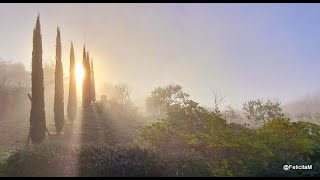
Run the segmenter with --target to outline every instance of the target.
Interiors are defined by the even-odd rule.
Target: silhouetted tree
[[[69,92],[67,110],[67,115],[69,120],[73,122],[76,116],[77,110],[77,97],[76,88],[75,65],[75,57],[74,52],[73,43],[71,43],[70,58],[70,67],[69,84]]]
[[[63,69],[61,59],[61,41],[60,30],[58,26],[57,30],[56,45],[56,61],[55,80],[55,88],[54,107],[54,119],[55,123],[56,131],[58,134],[61,132],[64,125],[64,97],[63,78]]]
[[[40,16],[38,15],[35,28],[33,31],[33,41],[32,64],[32,71],[31,75],[32,85],[32,101],[30,119],[30,133],[31,139],[33,143],[41,143],[45,139],[46,133],[46,123],[45,114],[44,91],[44,87],[43,82],[44,84],[42,61],[42,42],[40,22]]]
[[[90,104],[92,100],[91,93],[92,88],[91,87],[91,74],[90,59],[89,52],[87,52],[87,57],[86,59],[87,63],[86,61],[87,69],[87,74],[86,74],[88,78],[87,86],[88,90],[88,100],[89,104]]]
[[[91,72],[90,70],[91,82],[91,101],[94,102],[96,101],[95,86],[94,71],[93,62],[91,58],[91,66],[90,68]]]
[[[86,104],[85,106],[85,102],[86,96],[85,98],[86,94],[86,87],[85,89],[86,82],[85,71],[86,55],[85,45],[84,44],[83,53],[83,59],[82,64],[84,73],[82,81],[82,107],[85,108]]]
[[[82,86],[82,104],[84,109],[86,109],[90,104],[90,88],[89,84],[90,76],[90,71],[89,66],[90,66],[87,59],[88,53],[86,54],[85,46],[84,45],[83,56],[83,62],[84,74]]]

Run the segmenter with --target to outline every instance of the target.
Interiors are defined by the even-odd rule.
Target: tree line
[[[41,143],[45,138],[47,129],[46,125],[45,110],[44,93],[43,62],[42,38],[40,20],[40,15],[37,16],[36,25],[33,31],[33,40],[32,63],[31,83],[32,85],[31,89],[32,93],[31,98],[30,129],[30,136],[33,143]],[[62,60],[61,38],[60,28],[57,28],[56,47],[55,81],[54,110],[54,120],[57,134],[60,134],[66,122],[65,120],[64,105],[63,71]],[[95,86],[93,65],[93,61],[90,62],[89,52],[87,52],[84,45],[83,52],[83,60],[82,62],[84,70],[82,97],[82,106],[85,110],[96,100],[95,95]],[[69,92],[67,108],[67,117],[72,122],[76,119],[77,109],[77,100],[75,58],[73,43],[71,42],[70,56],[69,83]]]

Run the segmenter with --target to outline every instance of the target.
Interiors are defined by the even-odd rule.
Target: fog
[[[298,97],[319,89],[313,77],[319,76],[317,69],[311,64],[315,62],[319,52],[313,48],[305,49],[310,45],[314,44],[318,36],[313,31],[305,32],[309,29],[319,28],[313,24],[316,20],[310,17],[310,13],[316,13],[317,5],[313,6],[304,5],[296,9],[300,15],[309,19],[310,23],[301,25],[303,21],[298,20],[293,23],[290,17],[294,17],[294,5],[259,5],[255,4],[248,6],[238,4],[230,5],[222,4],[218,5],[162,4],[128,4],[123,6],[118,4],[56,4],[52,5],[42,4],[2,4],[0,22],[7,25],[3,27],[0,37],[6,44],[0,44],[1,52],[0,57],[22,63],[30,70],[32,31],[35,16],[40,12],[42,24],[44,62],[55,60],[55,36],[57,25],[61,28],[64,73],[66,74],[69,62],[70,40],[74,43],[76,61],[81,63],[83,46],[85,43],[96,65],[97,94],[101,95],[100,90],[104,82],[117,83],[126,81],[132,88],[132,98],[138,99],[146,95],[156,86],[171,83],[181,84],[197,101],[206,106],[212,106],[211,95],[211,88],[218,89],[224,93],[228,102],[240,108],[243,102],[252,98],[278,98],[286,104]],[[307,33],[304,39],[299,38],[299,33]],[[273,23],[278,23],[277,27],[273,28]],[[20,17],[24,17],[24,21],[20,21]]]
[[[1,151],[9,152],[11,148],[23,147],[27,141],[30,128],[31,93],[31,65],[33,46],[33,30],[38,14],[41,24],[45,112],[48,137],[45,141],[76,145],[95,145],[105,143],[113,147],[123,143],[131,150],[127,144],[150,147],[165,152],[178,148],[179,157],[175,154],[168,159],[182,158],[183,151],[198,152],[206,158],[212,167],[225,167],[229,170],[210,170],[216,175],[228,176],[257,175],[261,171],[255,170],[238,173],[231,157],[242,158],[241,163],[249,159],[246,155],[253,152],[255,158],[266,158],[257,160],[263,168],[267,167],[270,157],[279,152],[276,157],[282,157],[282,153],[287,153],[286,147],[294,146],[292,151],[301,156],[314,151],[314,145],[320,142],[317,136],[320,120],[320,112],[319,57],[320,27],[316,17],[320,17],[320,5],[256,4],[122,4],[0,4],[0,11],[0,98],[0,142],[0,176],[3,168]],[[77,71],[82,70],[83,54],[84,45],[94,64],[94,71],[95,87],[96,100],[91,99],[87,108],[83,106],[82,94],[83,80],[76,71],[77,105],[77,116],[74,122],[66,117],[69,91],[69,77],[71,41],[74,48]],[[64,112],[63,133],[57,132],[54,110],[57,26],[60,28],[62,49]],[[243,157],[237,156],[238,151],[217,148],[222,141],[227,144],[238,143],[238,147],[246,150]],[[219,164],[221,160],[230,164]],[[285,128],[292,128],[288,134]],[[250,162],[246,166],[252,168]],[[310,148],[304,151],[304,147]]]
[[[224,109],[229,105],[241,112],[243,102],[251,99],[262,98],[271,98],[280,100],[284,107],[310,92],[318,91],[319,87],[314,83],[318,73],[312,64],[314,57],[318,51],[308,51],[310,59],[301,58],[305,53],[295,51],[300,39],[285,33],[286,29],[294,25],[290,24],[286,27],[280,25],[266,33],[273,21],[280,23],[288,19],[287,15],[292,13],[293,6],[269,5],[264,6],[256,5],[247,6],[239,5],[224,5],[154,4],[146,5],[130,4],[126,5],[112,4],[56,4],[52,5],[42,4],[1,4],[0,9],[1,14],[0,23],[4,25],[0,37],[5,43],[0,43],[0,57],[5,61],[9,60],[13,63],[12,68],[17,68],[11,72],[5,73],[10,70],[3,65],[1,71],[5,76],[7,85],[20,82],[25,88],[26,93],[30,93],[30,75],[32,44],[32,31],[35,16],[40,12],[42,29],[43,47],[43,59],[45,78],[45,97],[47,120],[52,124],[53,110],[55,42],[55,35],[57,26],[61,27],[62,45],[62,60],[65,78],[64,97],[66,106],[68,91],[69,62],[70,44],[72,40],[75,49],[76,63],[81,63],[83,46],[85,45],[90,54],[95,66],[96,88],[97,100],[103,95],[113,96],[112,86],[121,83],[126,83],[130,89],[130,97],[141,113],[145,113],[145,99],[154,88],[174,83],[181,85],[184,91],[189,93],[192,99],[204,106],[210,108],[214,107],[212,89],[219,90],[225,98],[220,108]],[[305,5],[297,9],[304,16],[309,16],[306,11],[315,9]],[[25,94],[21,109],[25,114],[30,107]],[[300,46],[312,43],[310,39],[311,33]],[[81,85],[78,89],[79,103],[81,100]],[[305,70],[298,66],[305,61]],[[292,56],[293,51],[300,54],[296,57]],[[249,17],[251,12],[256,17]],[[24,17],[24,21],[20,21],[20,17]],[[315,26],[311,24],[306,24],[311,27]],[[281,12],[278,7],[283,7]],[[307,69],[307,73],[301,74]]]

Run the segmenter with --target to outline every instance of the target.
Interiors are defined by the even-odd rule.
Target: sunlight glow
[[[77,63],[76,66],[76,70],[75,74],[76,72],[76,77],[77,85],[81,85],[82,83],[82,82],[84,75],[84,69],[82,64],[81,63]]]

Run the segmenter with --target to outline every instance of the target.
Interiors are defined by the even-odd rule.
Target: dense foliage
[[[250,129],[242,125],[231,123],[227,123],[220,114],[205,109],[193,101],[189,101],[185,106],[169,112],[167,117],[147,126],[142,130],[138,142],[150,145],[155,148],[161,150],[175,149],[175,151],[180,150],[187,150],[191,152],[199,152],[209,162],[211,171],[215,176],[249,176],[268,175],[270,170],[270,175],[280,175],[287,176],[282,168],[285,164],[297,162],[295,159],[300,159],[298,165],[305,165],[309,164],[313,165],[313,170],[298,170],[304,172],[304,176],[308,175],[312,176],[316,175],[320,175],[315,169],[319,165],[316,163],[320,156],[319,152],[320,136],[320,126],[307,122],[291,122],[285,118],[276,118],[270,120],[258,129]]]

